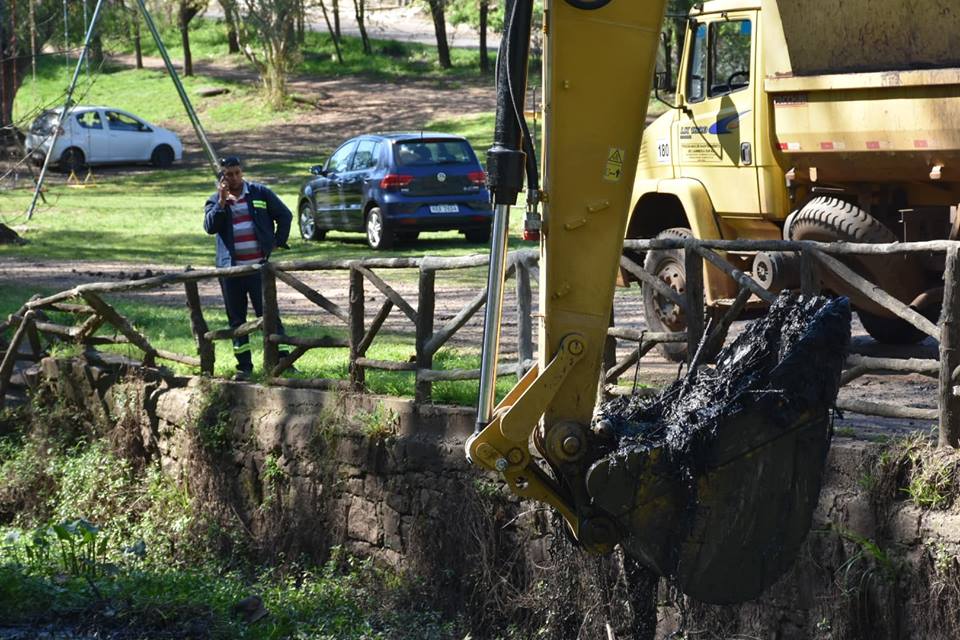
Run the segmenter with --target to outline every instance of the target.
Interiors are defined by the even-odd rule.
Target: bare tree
[[[126,20],[128,35],[133,43],[135,55],[135,65],[136,69],[143,69],[143,61],[142,44],[140,26],[140,15],[136,3],[128,7],[123,0],[119,0],[119,5],[122,10]]]
[[[365,18],[366,0],[353,0],[356,21],[361,35],[363,52],[368,55],[372,53],[372,49],[365,25]]]
[[[298,0],[244,0],[246,15],[245,25],[252,27],[258,35],[259,47],[254,48],[248,28],[241,29],[241,42],[244,54],[258,70],[265,89],[269,104],[275,108],[281,108],[285,103],[287,76],[299,53],[296,31],[296,19]]]
[[[339,36],[336,32],[334,27],[331,23],[328,11],[324,0],[318,0],[322,13],[333,43],[337,60],[339,64],[343,64],[343,60]]]
[[[189,33],[189,25],[192,19],[205,10],[209,0],[178,0],[178,23],[181,33],[181,37],[184,55],[183,72],[184,76],[193,76],[192,57],[190,48]]]

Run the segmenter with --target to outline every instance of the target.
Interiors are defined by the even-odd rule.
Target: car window
[[[110,130],[118,131],[147,132],[151,130],[142,122],[132,117],[122,113],[114,111],[105,111]]]
[[[376,166],[377,163],[379,142],[374,140],[363,140],[359,142],[351,167],[351,171],[356,171],[368,169]]]
[[[357,146],[357,141],[350,141],[339,148],[329,159],[325,167],[328,173],[348,171],[349,166],[349,162],[353,153]]]
[[[398,166],[441,164],[462,164],[475,162],[475,157],[468,143],[463,140],[449,140],[427,141],[418,140],[399,143],[394,147]]]
[[[103,127],[99,112],[93,111],[90,111],[82,113],[76,115],[76,120],[80,127],[87,129],[102,129]]]

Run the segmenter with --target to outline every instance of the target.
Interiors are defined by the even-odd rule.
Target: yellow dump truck
[[[648,127],[643,137],[626,238],[695,236],[704,239],[801,239],[824,241],[885,242],[956,238],[960,227],[955,207],[960,200],[960,51],[953,36],[960,21],[960,5],[940,0],[845,0],[717,0],[699,5],[690,13],[676,86],[659,88],[676,90],[671,108]],[[853,268],[900,300],[929,315],[936,314],[942,294],[942,260],[885,257],[851,259]],[[793,254],[727,254],[729,259],[773,291],[795,286],[798,272]],[[865,300],[853,295],[862,322],[868,333],[881,342],[906,343],[920,340],[922,334]],[[643,287],[647,322],[657,330],[678,330],[686,326],[682,311],[648,285]],[[644,268],[679,291],[685,286],[684,263],[679,251],[649,251],[644,257]],[[736,293],[734,282],[712,267],[706,274],[708,305],[718,310]],[[824,288],[838,288],[826,276]]]

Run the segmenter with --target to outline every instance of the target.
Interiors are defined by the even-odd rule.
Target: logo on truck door
[[[719,135],[734,133],[739,129],[740,119],[751,111],[747,110],[740,112],[718,119],[716,123],[710,126],[709,131],[710,134]]]

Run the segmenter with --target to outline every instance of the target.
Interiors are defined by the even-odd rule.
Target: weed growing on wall
[[[369,412],[362,411],[357,413],[355,416],[356,421],[360,424],[362,433],[372,440],[382,440],[390,437],[396,435],[399,429],[399,417],[397,413],[382,403],[378,403],[373,411]]]
[[[212,453],[224,452],[230,446],[230,405],[223,385],[212,383],[208,378],[200,378],[202,397],[196,410],[195,427],[196,437],[205,450]]]
[[[937,448],[932,440],[921,433],[892,442],[878,457],[872,475],[874,480],[871,486],[874,500],[881,508],[899,500],[908,499],[919,508],[932,510],[945,510],[953,505],[960,487],[960,454],[949,448]]]

